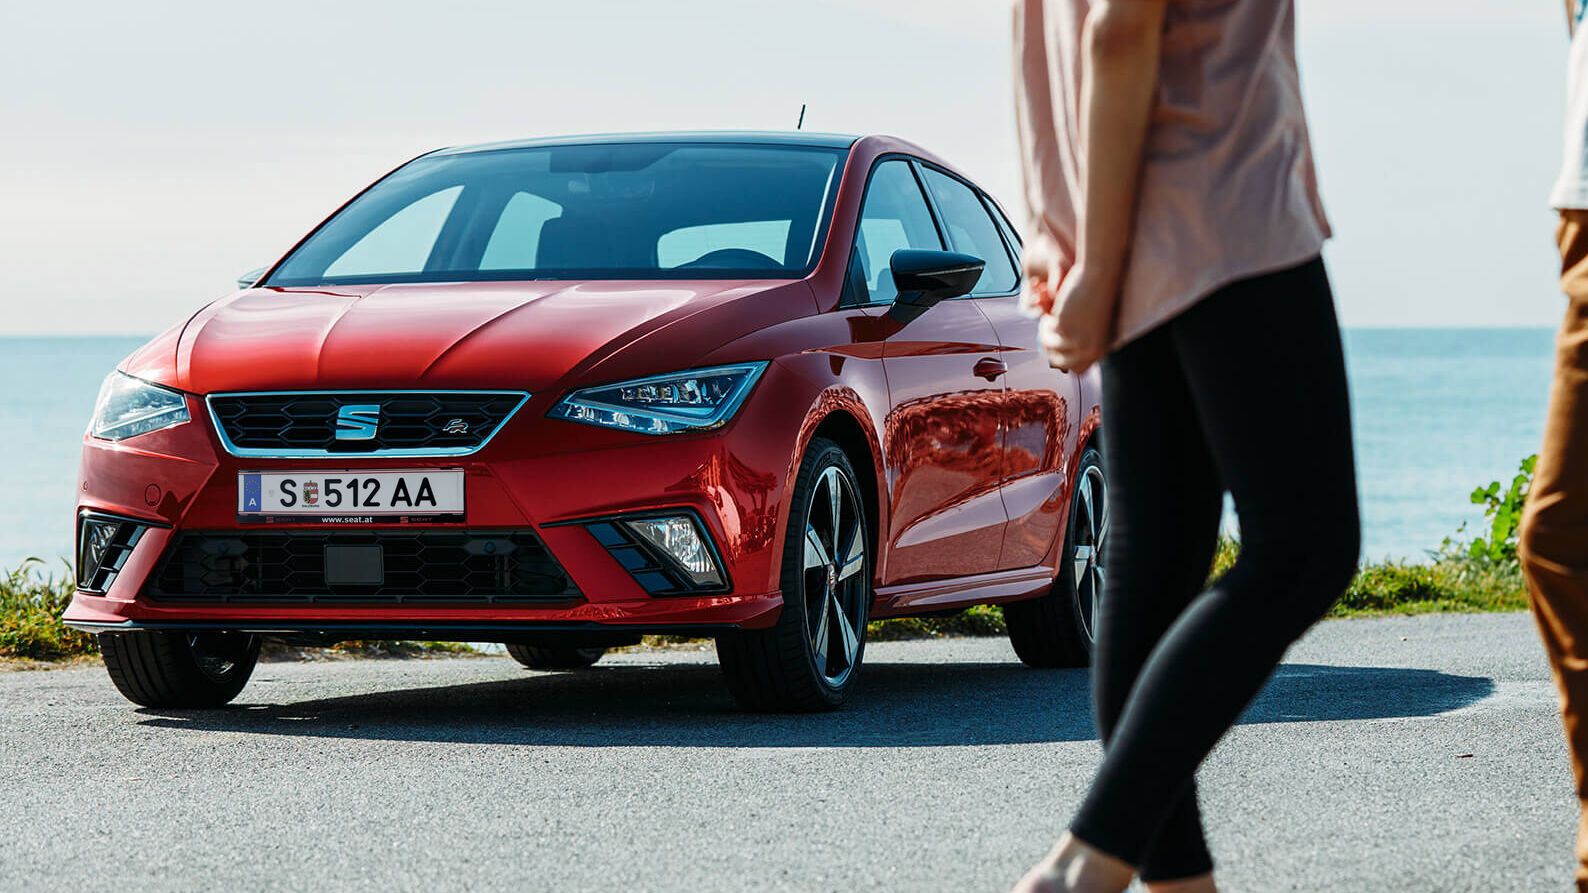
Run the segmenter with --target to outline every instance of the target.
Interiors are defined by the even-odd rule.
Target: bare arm
[[[1075,260],[1074,246],[1067,238],[1061,243],[1059,233],[1067,230],[1052,217],[1050,197],[1068,189],[1054,117],[1054,88],[1048,42],[1044,0],[1015,0],[1013,7],[1013,50],[1016,124],[1025,204],[1028,214],[1022,258],[1024,273],[1021,308],[1034,315],[1052,310],[1054,285]]]
[[[1576,20],[1576,12],[1577,0],[1565,0],[1565,7],[1568,30],[1568,34],[1573,34]]]
[[[1078,250],[1081,262],[1100,284],[1117,290],[1132,231],[1143,154],[1159,71],[1165,0],[1103,0],[1087,18],[1084,37],[1085,57],[1083,65],[1082,128],[1086,159],[1084,203]]]
[[[1050,315],[1044,338],[1054,364],[1080,371],[1101,359],[1111,344],[1117,301],[1133,228],[1142,161],[1159,73],[1166,0],[1099,0],[1092,8],[1085,22],[1081,124],[1085,163],[1084,194],[1077,249],[1078,266],[1061,285],[1055,315]]]

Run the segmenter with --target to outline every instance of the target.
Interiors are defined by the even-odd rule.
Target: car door
[[[1007,519],[999,493],[1002,384],[997,375],[987,376],[988,364],[999,362],[996,332],[975,301],[954,299],[943,302],[884,338],[883,366],[888,382],[891,404],[882,435],[885,471],[891,506],[886,558],[879,577],[883,586],[987,573],[995,569]],[[905,248],[942,250],[944,244],[911,160],[895,157],[882,160],[871,173],[852,256],[850,280],[855,302],[884,309],[897,295],[887,263],[894,251]]]
[[[1002,420],[1002,498],[1009,519],[997,569],[1008,570],[1037,566],[1046,560],[1066,518],[1068,492],[1065,483],[1070,444],[1074,438],[1072,416],[1079,394],[1076,378],[1050,367],[1038,342],[1036,321],[1025,316],[1019,309],[1018,241],[994,204],[971,185],[937,168],[923,166],[923,177],[952,249],[983,258],[987,265],[972,298],[994,326],[1000,345],[999,358],[1006,368]]]

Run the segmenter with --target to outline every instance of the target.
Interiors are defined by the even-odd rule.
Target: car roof
[[[431,155],[456,155],[512,149],[550,146],[676,142],[763,145],[811,146],[844,149],[851,147],[860,137],[853,135],[796,131],[678,131],[672,132],[618,133],[575,135],[524,139],[445,148],[435,151]]]

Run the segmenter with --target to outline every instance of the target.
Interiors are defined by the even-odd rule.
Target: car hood
[[[689,343],[700,347],[696,355],[660,357],[660,366],[685,369],[714,348],[776,318],[808,313],[814,308],[804,283],[728,281],[562,282],[412,284],[308,289],[265,288],[245,290],[204,308],[186,324],[156,339],[122,365],[129,373],[201,394],[228,391],[424,387],[540,390],[571,377],[587,375],[624,348],[664,328],[692,318]],[[732,313],[742,299],[779,289],[803,290],[803,295],[754,301],[755,313]]]

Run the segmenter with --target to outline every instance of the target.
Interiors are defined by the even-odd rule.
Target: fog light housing
[[[687,516],[664,517],[628,520],[622,523],[631,531],[675,561],[696,586],[709,588],[721,585],[721,574],[705,540],[692,518]]]
[[[588,530],[650,595],[676,595],[721,591],[730,587],[715,548],[697,516],[687,512],[670,512],[597,521],[586,524]]]
[[[77,559],[77,589],[94,593],[102,593],[107,591],[149,526],[114,516],[84,511],[79,517],[76,555]]]

